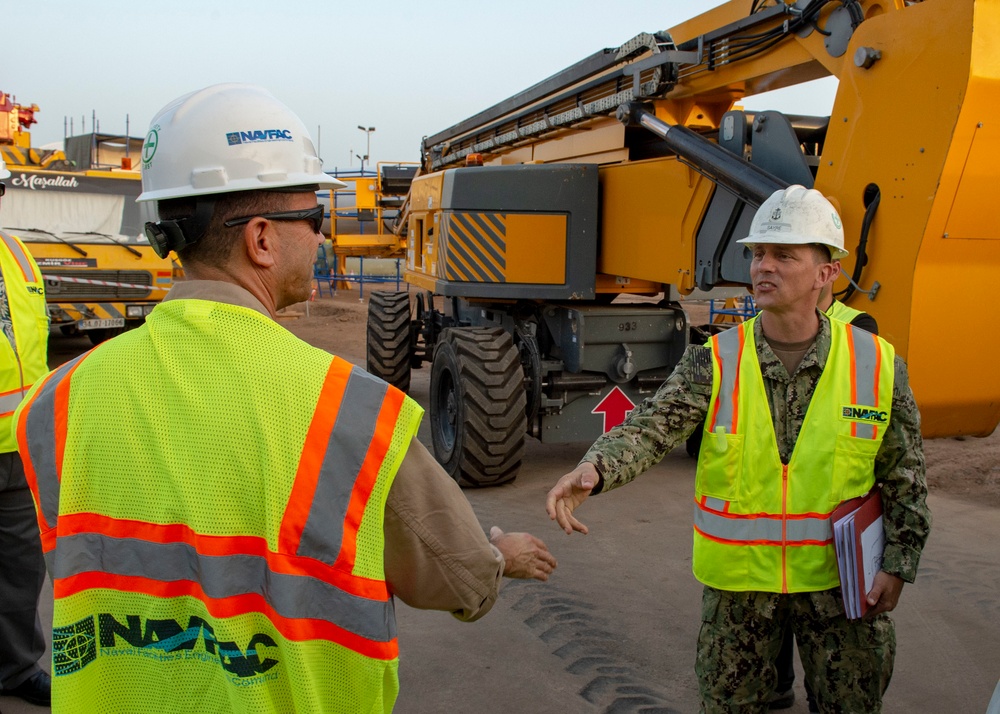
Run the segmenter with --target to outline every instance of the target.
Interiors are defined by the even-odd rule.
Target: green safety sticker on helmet
[[[142,151],[142,163],[144,168],[148,168],[155,154],[158,144],[158,136],[159,124],[150,129],[143,144]]]

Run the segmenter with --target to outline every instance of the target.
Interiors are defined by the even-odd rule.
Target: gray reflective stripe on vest
[[[9,251],[17,261],[25,276],[27,282],[33,283],[38,281],[38,277],[35,273],[31,260],[22,248],[18,241],[0,230],[0,236]]]
[[[728,501],[712,497],[705,496],[705,503],[706,507],[712,510],[719,511],[723,511],[728,503]]]
[[[19,390],[3,396],[0,396],[0,415],[12,413],[17,407],[23,399],[23,393]],[[27,391],[28,387],[26,385],[24,391]]]
[[[156,543],[132,538],[116,538],[94,533],[60,536],[54,558],[49,559],[51,578],[58,579],[94,571],[118,575],[143,577],[163,582],[186,580],[198,583],[208,597],[218,599],[248,594],[261,595],[281,616],[293,619],[315,619],[328,622],[371,641],[387,642],[397,637],[392,603],[354,596],[316,578],[278,573],[270,570],[265,558],[253,555],[211,556],[200,554],[188,543]]]
[[[72,368],[90,353],[86,353],[59,367],[37,392],[27,414],[26,429],[29,456],[37,481],[39,506],[45,521],[53,528],[56,524],[59,507],[59,475],[56,469],[55,398],[56,388]]]
[[[856,404],[875,407],[877,402],[877,397],[875,383],[875,376],[878,372],[879,366],[876,357],[875,337],[866,331],[849,325],[848,329],[853,331],[853,337],[855,365]],[[856,423],[856,434],[858,438],[874,439],[876,434],[874,424]]]
[[[43,555],[47,573],[53,573],[56,565],[56,549],[54,548],[47,551],[43,551]]]
[[[725,428],[726,433],[733,433],[733,421],[735,417],[734,391],[738,372],[740,357],[740,332],[742,328],[731,328],[717,336],[718,352],[721,359],[721,369],[719,389],[717,399],[718,409],[715,416],[714,425],[716,429],[720,426]]]
[[[780,543],[784,542],[792,545],[805,542],[830,542],[833,534],[829,519],[823,518],[803,518],[787,520],[784,539],[782,535],[782,521],[780,516],[769,517],[737,518],[727,517],[703,510],[696,505],[694,515],[694,524],[697,529],[708,536],[728,541],[755,543],[761,541]]]
[[[336,557],[343,539],[343,528],[352,491],[376,429],[377,420],[388,385],[355,366],[350,375],[327,447],[315,492],[296,555],[315,558],[330,564]]]

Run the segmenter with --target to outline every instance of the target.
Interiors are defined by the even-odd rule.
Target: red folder
[[[881,568],[884,545],[883,512],[880,490],[873,488],[867,495],[843,502],[830,516],[845,608],[848,619],[858,619],[868,611],[867,594],[872,587],[874,576]]]

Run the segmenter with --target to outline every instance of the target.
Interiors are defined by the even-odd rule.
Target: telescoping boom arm
[[[926,436],[987,435],[1000,423],[1000,385],[986,356],[1000,352],[1000,331],[983,329],[979,306],[991,304],[1000,263],[1000,224],[989,210],[1000,152],[1000,76],[992,47],[1000,29],[1000,3],[982,0],[732,0],[664,31],[641,33],[619,46],[601,50],[499,103],[423,139],[421,175],[410,192],[408,207],[422,213],[404,216],[399,229],[409,236],[407,281],[478,299],[523,300],[533,295],[526,283],[514,291],[510,265],[521,266],[517,230],[527,219],[500,224],[516,205],[495,192],[526,184],[510,172],[512,166],[593,166],[598,172],[597,192],[579,205],[597,204],[594,276],[587,287],[566,292],[569,300],[605,299],[617,291],[678,294],[749,283],[747,259],[737,240],[745,236],[754,210],[770,192],[794,183],[815,188],[835,202],[843,222],[849,252],[834,290],[851,306],[871,313],[908,368]],[[744,98],[830,76],[839,80],[833,105],[808,116],[742,109]],[[544,181],[565,180],[555,171],[551,178],[530,174],[540,184],[525,200],[545,195]],[[460,180],[449,172],[497,170],[497,184],[478,172]],[[574,218],[566,227],[589,237],[589,227]],[[475,245],[487,217],[501,228],[483,228],[481,259]],[[553,211],[536,202],[525,213],[537,217]],[[482,168],[463,169],[471,154],[482,156]],[[973,348],[955,341],[958,336],[975,336]],[[476,213],[481,196],[496,199]],[[536,301],[560,291],[535,292]],[[531,266],[523,275],[547,275]],[[460,237],[467,257],[457,258]]]

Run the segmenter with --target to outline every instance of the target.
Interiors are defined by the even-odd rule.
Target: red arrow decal
[[[594,408],[591,413],[596,414],[603,414],[604,425],[602,430],[606,432],[622,423],[629,412],[633,410],[636,406],[630,399],[619,387],[615,386]]]

